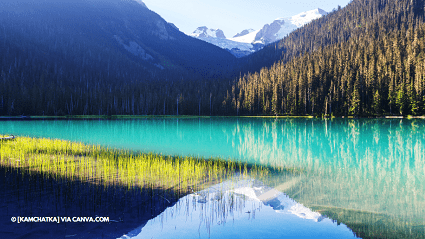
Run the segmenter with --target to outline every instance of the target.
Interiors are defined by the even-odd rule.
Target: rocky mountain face
[[[281,39],[281,38],[283,34],[279,34],[279,31],[282,31],[282,29],[289,30],[284,32],[284,33],[288,33],[291,31],[296,29],[290,21],[286,21],[283,19],[278,19],[274,21],[269,25],[269,24],[264,25],[264,27],[258,31],[254,39],[254,42],[265,44],[267,44],[278,40]]]
[[[226,38],[222,30],[218,29],[209,29],[205,26],[201,26],[203,27],[199,27],[191,34],[189,35],[198,38],[204,38],[211,37],[215,38],[226,39]]]
[[[232,37],[234,38],[244,36],[256,30],[252,29],[246,29],[242,31],[243,32],[238,33],[234,36]]]
[[[265,24],[261,29],[256,30],[250,29],[244,30],[231,38],[226,38],[221,33],[219,38],[216,32],[217,30],[209,29],[206,27],[200,27],[191,34],[189,35],[215,45],[227,50],[237,57],[243,57],[259,50],[266,45],[279,40],[283,38],[291,32],[300,27],[310,22],[327,14],[327,12],[319,8],[309,11],[303,12],[294,16],[285,18],[278,18],[269,24]]]

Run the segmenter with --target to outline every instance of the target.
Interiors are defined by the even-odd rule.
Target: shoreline
[[[104,115],[69,115],[65,116],[0,116],[0,121],[19,120],[105,120],[128,119],[143,119],[158,118],[169,119],[167,118],[176,119],[199,119],[222,118],[245,118],[284,119],[300,118],[311,119],[425,119],[425,116],[413,116],[409,115],[405,116],[388,115],[378,116],[368,116],[364,117],[350,116],[309,116],[311,115],[303,116],[238,116],[207,116],[185,115],[110,115],[112,116]]]

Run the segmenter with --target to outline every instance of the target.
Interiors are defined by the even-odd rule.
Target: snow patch
[[[243,30],[243,31],[239,33],[232,37],[234,38],[244,36],[256,30],[252,29],[245,29],[247,30]]]
[[[213,38],[217,38],[226,39],[226,38],[222,30],[218,29],[210,29],[205,26],[201,26],[203,27],[198,27],[190,36],[197,38],[203,37],[205,38],[209,37]]]
[[[221,48],[231,50],[236,48],[242,51],[245,51],[254,52],[253,47],[253,45],[249,43],[245,43],[237,42],[227,39],[218,38],[208,37],[196,37],[199,39],[207,42],[217,46]]]
[[[262,48],[263,46],[282,39],[298,28],[328,13],[320,8],[316,9],[300,13],[292,17],[280,18],[275,19],[271,24],[265,24],[264,27],[258,30],[249,29],[245,30],[231,38],[226,39],[224,35],[220,29],[209,29],[205,26],[197,28],[190,36],[197,38],[228,50],[237,57],[240,57],[254,52]]]
[[[298,26],[292,23],[293,22],[289,19],[287,19],[286,22],[287,23],[281,26],[281,27],[275,35],[276,39],[282,39],[298,28]]]
[[[319,8],[312,10],[301,13],[291,17],[291,23],[297,26],[298,27],[300,27],[308,23],[325,15],[327,15],[327,12]]]
[[[125,0],[128,1],[134,1],[138,3],[144,7],[147,8],[146,4],[141,0]]]
[[[230,40],[243,43],[253,43],[255,40],[255,38],[258,33],[261,29],[255,31],[253,31],[243,36],[232,38],[228,39]]]

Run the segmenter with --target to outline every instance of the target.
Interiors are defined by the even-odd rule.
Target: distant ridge
[[[247,30],[243,30],[243,31],[239,33],[232,37],[234,38],[247,35],[248,34],[256,30],[252,29],[245,29]]]
[[[262,28],[257,30],[249,29],[244,30],[234,36],[234,37],[226,39],[221,29],[210,29],[205,26],[197,28],[190,36],[191,36],[218,46],[229,51],[237,57],[243,57],[257,51],[266,45],[281,39],[283,38],[296,29],[310,22],[327,14],[328,13],[320,8],[308,11],[287,18],[278,18],[270,24],[265,24]]]

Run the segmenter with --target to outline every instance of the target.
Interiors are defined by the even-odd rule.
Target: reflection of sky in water
[[[338,225],[331,220],[323,217],[319,214],[304,207],[281,193],[277,193],[274,197],[267,200],[259,201],[262,195],[272,189],[251,181],[241,181],[238,185],[222,184],[194,194],[181,198],[176,205],[165,210],[162,214],[151,220],[145,225],[130,232],[121,238],[131,238],[135,239],[150,238],[355,238],[352,232],[343,224]]]
[[[317,205],[332,206],[383,213],[405,217],[414,221],[423,222],[425,213],[425,131],[425,120],[391,119],[339,119],[329,120],[313,119],[207,118],[178,119],[172,118],[150,118],[137,120],[44,121],[0,121],[0,133],[10,133],[18,135],[58,138],[117,147],[168,154],[188,155],[209,157],[214,156],[239,159],[266,165],[276,165],[306,169],[307,176],[301,183],[303,191],[299,193],[294,191],[299,201],[307,205]]]

